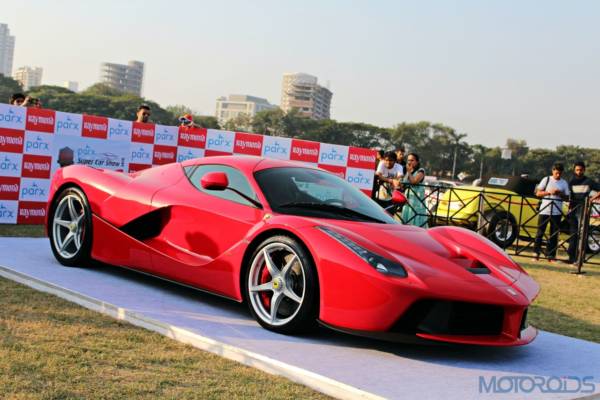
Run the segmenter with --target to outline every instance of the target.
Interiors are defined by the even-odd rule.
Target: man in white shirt
[[[562,207],[563,199],[570,195],[569,184],[561,177],[564,171],[564,167],[562,163],[555,163],[552,169],[552,175],[542,179],[536,188],[536,197],[541,198],[537,233],[535,238],[534,251],[538,260],[541,250],[541,243],[548,223],[550,223],[550,236],[546,248],[546,256],[550,262],[555,261],[558,243],[559,227],[562,215]]]
[[[392,151],[385,153],[382,161],[380,161],[375,174],[380,184],[378,195],[378,200],[385,202],[390,202],[392,191],[398,187],[399,187],[401,181],[404,174],[403,168],[400,164],[396,163],[397,157],[396,153]]]

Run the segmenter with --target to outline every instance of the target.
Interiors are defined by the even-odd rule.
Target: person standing
[[[422,184],[425,178],[425,170],[421,167],[419,156],[415,153],[409,153],[406,160],[407,164],[406,171],[403,181],[406,186],[405,194],[408,203],[403,207],[401,217],[403,223],[428,228],[428,211],[425,202],[425,192]]]
[[[562,214],[562,208],[563,198],[570,195],[569,184],[561,177],[564,171],[564,167],[562,163],[555,163],[552,168],[552,175],[543,178],[536,187],[536,196],[541,199],[537,232],[534,245],[535,259],[539,260],[541,249],[541,243],[548,224],[550,224],[550,236],[546,248],[546,256],[550,262],[555,261],[558,243],[559,227]]]
[[[569,182],[570,195],[569,200],[569,235],[570,233],[568,250],[569,258],[569,263],[574,264],[577,260],[577,247],[580,225],[582,221],[584,214],[585,199],[590,195],[591,191],[598,191],[591,199],[593,201],[600,199],[600,185],[585,175],[585,171],[586,167],[584,161],[579,161],[574,164],[573,171],[573,177]]]
[[[383,161],[385,153],[386,152],[382,149],[378,149],[376,153],[376,163],[375,168],[377,171],[377,166],[378,168],[380,162]]]
[[[37,98],[31,97],[26,95],[22,93],[14,93],[9,100],[9,104],[17,106],[28,107],[41,108],[41,101]]]
[[[10,97],[9,102],[9,104],[16,106],[22,106],[26,99],[26,96],[22,93],[15,93]]]
[[[388,206],[391,200],[393,190],[400,186],[399,185],[404,173],[402,166],[396,163],[396,153],[390,151],[385,153],[382,161],[380,161],[375,174],[380,184],[378,195],[379,204],[383,206]]]
[[[397,163],[401,165],[404,171],[406,171],[407,167],[407,162],[405,159],[405,149],[404,147],[400,147],[396,150],[397,162]]]
[[[149,123],[150,121],[151,110],[149,106],[146,104],[141,104],[138,108],[136,115],[136,121],[134,122],[145,123]]]

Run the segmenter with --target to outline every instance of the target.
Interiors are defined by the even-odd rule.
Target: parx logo
[[[150,164],[151,162],[151,154],[142,147],[141,147],[137,150],[133,150],[131,153],[131,160],[132,162],[145,163]]]
[[[0,204],[0,220],[5,219],[11,219],[15,218],[15,216],[14,211],[10,210],[4,206],[5,205]]]
[[[168,129],[164,128],[163,127],[162,132],[160,132],[156,133],[156,141],[159,142],[171,142],[175,140],[175,135],[171,133]]]
[[[76,122],[73,122],[69,116],[66,116],[65,120],[63,121],[58,121],[57,124],[57,130],[77,130],[80,128],[80,124]]]
[[[129,135],[129,130],[120,122],[118,122],[116,126],[112,127],[110,127],[109,131],[109,135],[111,138],[114,137],[124,137]]]
[[[25,146],[26,152],[35,150],[40,151],[49,151],[49,143],[45,142],[41,136],[37,135],[36,139],[32,141],[33,140],[27,140],[25,144]]]
[[[23,120],[22,116],[15,114],[14,110],[8,109],[7,113],[0,113],[0,122],[3,122],[17,124],[22,124]]]
[[[222,134],[218,134],[217,138],[212,138],[208,139],[208,147],[221,147],[225,146],[226,147],[230,147],[232,142],[233,141],[226,139]]]
[[[77,154],[78,158],[89,158],[89,156],[95,156],[96,154],[95,150],[88,145],[86,145],[85,148],[78,148],[77,150]]]
[[[18,167],[19,165],[7,157],[5,157],[4,160],[0,160],[0,171],[7,172],[17,172],[19,171]]]
[[[371,186],[372,184],[372,180],[373,178],[368,176],[364,176],[362,172],[357,172],[356,175],[348,175],[347,177],[347,181],[352,184],[360,186]]]
[[[330,152],[325,152],[321,153],[320,160],[321,163],[326,162],[331,162],[340,163],[345,162],[345,155],[338,152],[337,152],[335,148],[331,148]]]
[[[276,141],[274,141],[274,143],[270,145],[265,144],[264,147],[264,155],[267,156],[270,154],[277,154],[286,155],[288,154],[288,150],[287,148],[282,146]]]
[[[38,198],[42,197],[46,197],[46,189],[39,187],[34,181],[29,187],[25,186],[24,185],[21,189],[21,198],[30,197],[34,197]]]
[[[177,162],[180,162],[191,159],[196,158],[196,157],[189,149],[186,154],[178,154],[177,158]]]

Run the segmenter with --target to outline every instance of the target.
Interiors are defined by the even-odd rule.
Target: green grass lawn
[[[43,225],[18,225],[0,224],[0,237],[4,236],[17,237],[45,237],[45,230]]]
[[[544,330],[600,343],[600,265],[584,264],[582,270],[587,273],[580,275],[575,275],[570,273],[574,268],[564,264],[548,263],[543,261],[535,262],[531,258],[514,257],[541,286],[541,293],[530,308],[529,321],[532,325]]]
[[[323,399],[327,397],[306,387],[180,343],[163,336],[91,311],[49,294],[39,292],[0,277],[0,390],[0,399],[151,399],[158,398],[181,399],[288,399],[292,398]]]

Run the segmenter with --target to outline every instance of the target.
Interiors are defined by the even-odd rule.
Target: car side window
[[[257,197],[244,175],[238,170],[232,167],[221,165],[198,165],[194,166],[189,166],[185,168],[185,173],[192,185],[198,190],[209,195],[221,198],[245,205],[255,207],[252,203],[234,191],[226,189],[222,191],[216,190],[207,190],[201,187],[201,179],[206,173],[213,172],[225,172],[229,182],[229,187],[233,188],[249,197],[253,199],[257,199]]]

